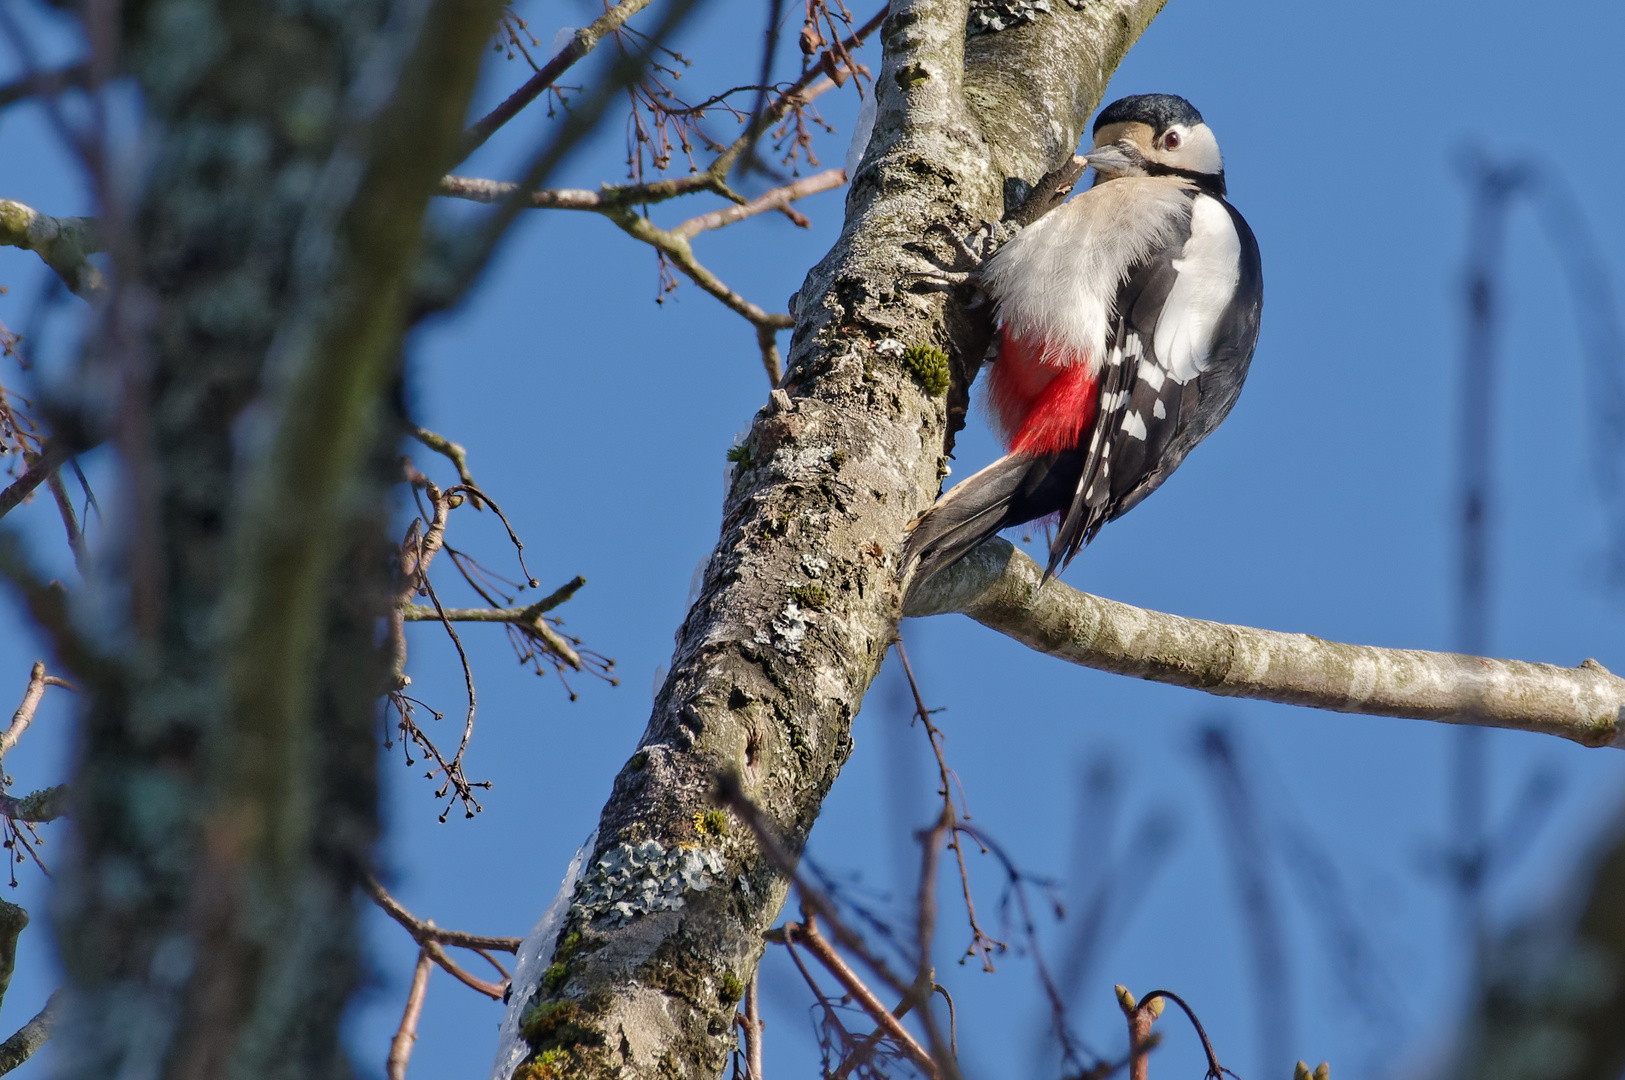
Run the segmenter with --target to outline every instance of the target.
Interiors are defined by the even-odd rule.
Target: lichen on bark
[[[961,234],[1003,215],[1007,205],[1070,155],[1113,67],[1162,4],[1106,0],[1056,10],[1017,29],[975,38],[967,57],[967,0],[897,0],[882,27],[875,132],[849,191],[843,234],[799,290],[784,389],[758,412],[742,447],[702,591],[680,630],[673,662],[631,766],[620,771],[601,817],[595,861],[614,848],[654,840],[667,850],[708,845],[700,830],[718,774],[734,773],[792,851],[800,851],[825,797],[852,749],[850,724],[893,638],[902,607],[896,571],[905,527],[935,499],[966,398],[966,376],[982,358],[944,295],[912,284],[929,264],[920,240],[941,224]],[[610,920],[576,905],[560,936],[578,935],[566,967],[513,1010],[539,1019],[532,1067],[575,1077],[710,1076],[720,1074],[735,1043],[730,987],[748,983],[788,885],[752,842],[733,835],[723,846],[722,886],[685,894],[683,907]],[[911,368],[876,351],[887,340],[950,353],[954,378],[946,396],[934,395]],[[569,1015],[566,1037],[548,1019]]]

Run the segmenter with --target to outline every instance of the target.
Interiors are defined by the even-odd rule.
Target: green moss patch
[[[929,346],[916,345],[907,348],[901,358],[901,363],[915,376],[927,393],[933,396],[943,396],[947,391],[950,380],[949,359],[946,352]]]

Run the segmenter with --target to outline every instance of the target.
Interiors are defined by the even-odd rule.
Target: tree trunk
[[[320,5],[205,0],[85,7],[98,72],[117,64],[141,86],[145,127],[140,190],[96,161],[101,241],[114,259],[113,283],[77,382],[83,392],[56,419],[83,441],[112,440],[124,471],[122,518],[94,644],[77,637],[50,589],[34,589],[34,608],[91,694],[73,782],[77,843],[56,897],[54,917],[71,995],[58,1057],[68,1076],[311,1077],[349,1075],[337,1029],[360,973],[354,887],[376,830],[376,701],[387,667],[374,641],[391,592],[384,525],[399,433],[394,391],[413,269],[433,184],[452,157],[496,7],[488,0],[338,0]],[[121,12],[123,26],[96,24],[104,11]]]
[[[928,239],[933,224],[966,234],[1070,155],[1116,64],[1161,6],[1161,0],[1062,2],[1022,27],[966,39],[967,0],[897,0],[883,25],[875,133],[850,187],[843,235],[799,290],[787,382],[756,417],[724,509],[720,541],[706,568],[703,591],[682,627],[670,673],[639,746],[617,778],[550,966],[535,987],[515,986],[511,1005],[536,1056],[516,1074],[531,1078],[715,1076],[735,1043],[733,1015],[788,888],[739,823],[707,811],[718,774],[735,773],[793,851],[799,851],[851,747],[850,724],[894,636],[902,605],[896,570],[905,526],[937,496],[966,389],[962,377],[943,395],[948,347],[972,373],[982,355],[951,332],[949,299],[911,286],[929,248],[951,260],[947,245]]]

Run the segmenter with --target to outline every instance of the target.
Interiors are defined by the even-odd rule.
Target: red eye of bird
[[[1169,131],[1166,135],[1164,141],[1164,147],[1169,150],[1173,150],[1178,148],[1181,142],[1178,132],[1174,131]]]

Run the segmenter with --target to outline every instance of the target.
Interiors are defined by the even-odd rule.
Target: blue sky
[[[1108,93],[1180,92],[1203,112],[1225,150],[1232,199],[1258,234],[1265,266],[1264,330],[1247,388],[1230,419],[1151,500],[1108,528],[1066,575],[1074,586],[1165,611],[1380,645],[1450,648],[1454,448],[1467,200],[1456,162],[1464,148],[1529,157],[1568,182],[1616,279],[1625,232],[1617,190],[1625,149],[1615,132],[1625,11],[1609,4],[1411,3],[1219,5],[1173,0],[1124,62]],[[657,307],[654,255],[596,216],[536,213],[523,221],[468,304],[417,333],[411,347],[412,399],[421,422],[467,445],[474,474],[511,516],[544,589],[583,573],[589,583],[563,611],[569,630],[617,661],[618,688],[577,677],[579,700],[517,668],[498,633],[466,632],[482,698],[469,775],[494,782],[479,818],[437,824],[431,784],[392,756],[384,763],[390,836],[382,854],[402,901],[445,926],[521,935],[540,914],[646,724],[652,687],[684,612],[692,571],[717,538],[725,451],[767,393],[748,326],[688,283]],[[1447,834],[1446,776],[1454,733],[1440,726],[1237,702],[1067,667],[957,617],[904,624],[911,654],[978,823],[1069,898],[1079,780],[1090,762],[1110,760],[1123,780],[1116,851],[1147,813],[1176,822],[1167,861],[1108,933],[1083,998],[1080,1029],[1104,1053],[1122,1045],[1110,984],[1176,989],[1198,1010],[1224,1062],[1249,1080],[1284,1079],[1284,1062],[1258,1060],[1253,982],[1228,859],[1194,743],[1203,722],[1231,724],[1275,844],[1305,834],[1335,865],[1350,907],[1392,984],[1399,1024],[1373,1028],[1347,1002],[1319,922],[1274,857],[1295,1012],[1289,1055],[1331,1061],[1340,1076],[1414,1075],[1442,1048],[1467,960],[1447,892],[1431,867]],[[1492,652],[1525,659],[1625,668],[1620,601],[1597,572],[1608,539],[1589,471],[1580,346],[1557,260],[1527,207],[1514,216],[1506,264]],[[889,663],[855,723],[856,750],[819,819],[809,850],[822,866],[884,893],[913,856],[905,835],[929,816],[928,751]],[[1491,734],[1492,818],[1504,821],[1532,769],[1553,770],[1563,790],[1528,854],[1490,893],[1498,925],[1544,901],[1617,803],[1621,759],[1537,736]],[[958,1002],[968,1076],[1024,1076],[1043,1016],[1029,962],[1010,955],[993,976],[952,964],[962,925],[946,917],[938,963]],[[811,230],[770,215],[698,239],[699,258],[752,300],[779,311],[839,229],[840,193],[802,202]],[[500,1011],[436,972],[411,1073],[422,1077],[485,1072]],[[56,214],[88,211],[84,194],[35,111],[0,113],[0,193]],[[378,917],[369,923],[376,974],[350,1029],[362,1066],[378,1075],[415,951],[402,931]],[[732,82],[757,49],[760,7],[721,0],[684,36],[693,93]],[[769,1073],[804,1075],[815,1066],[804,995],[779,957],[763,970]],[[21,1025],[54,985],[39,874],[24,866],[17,900],[36,912],[0,1028]],[[49,699],[38,726],[6,765],[24,791],[64,776],[68,703]],[[411,669],[419,696],[447,713],[448,738],[463,701],[454,655],[430,628],[413,629]],[[33,255],[0,248],[0,318],[17,329],[41,280]],[[621,132],[612,124],[556,182],[589,187],[623,177]],[[0,675],[20,691],[39,645],[10,613],[0,625]],[[497,177],[547,121],[529,117],[460,171]],[[496,523],[462,512],[460,542],[500,570],[509,565]],[[592,15],[585,3],[519,4],[541,40]],[[856,98],[842,93],[818,102],[842,134],[814,144],[826,164],[840,164]],[[1169,1040],[1152,1068],[1197,1076],[1203,1067],[1181,1024],[1166,1024]],[[976,418],[956,450],[960,476],[998,453]],[[996,925],[1000,875],[991,859],[972,860],[979,901]],[[519,64],[494,59],[482,97],[488,104],[524,77]],[[41,549],[60,545],[46,504],[18,512]],[[657,208],[664,224],[698,211],[699,204]]]

